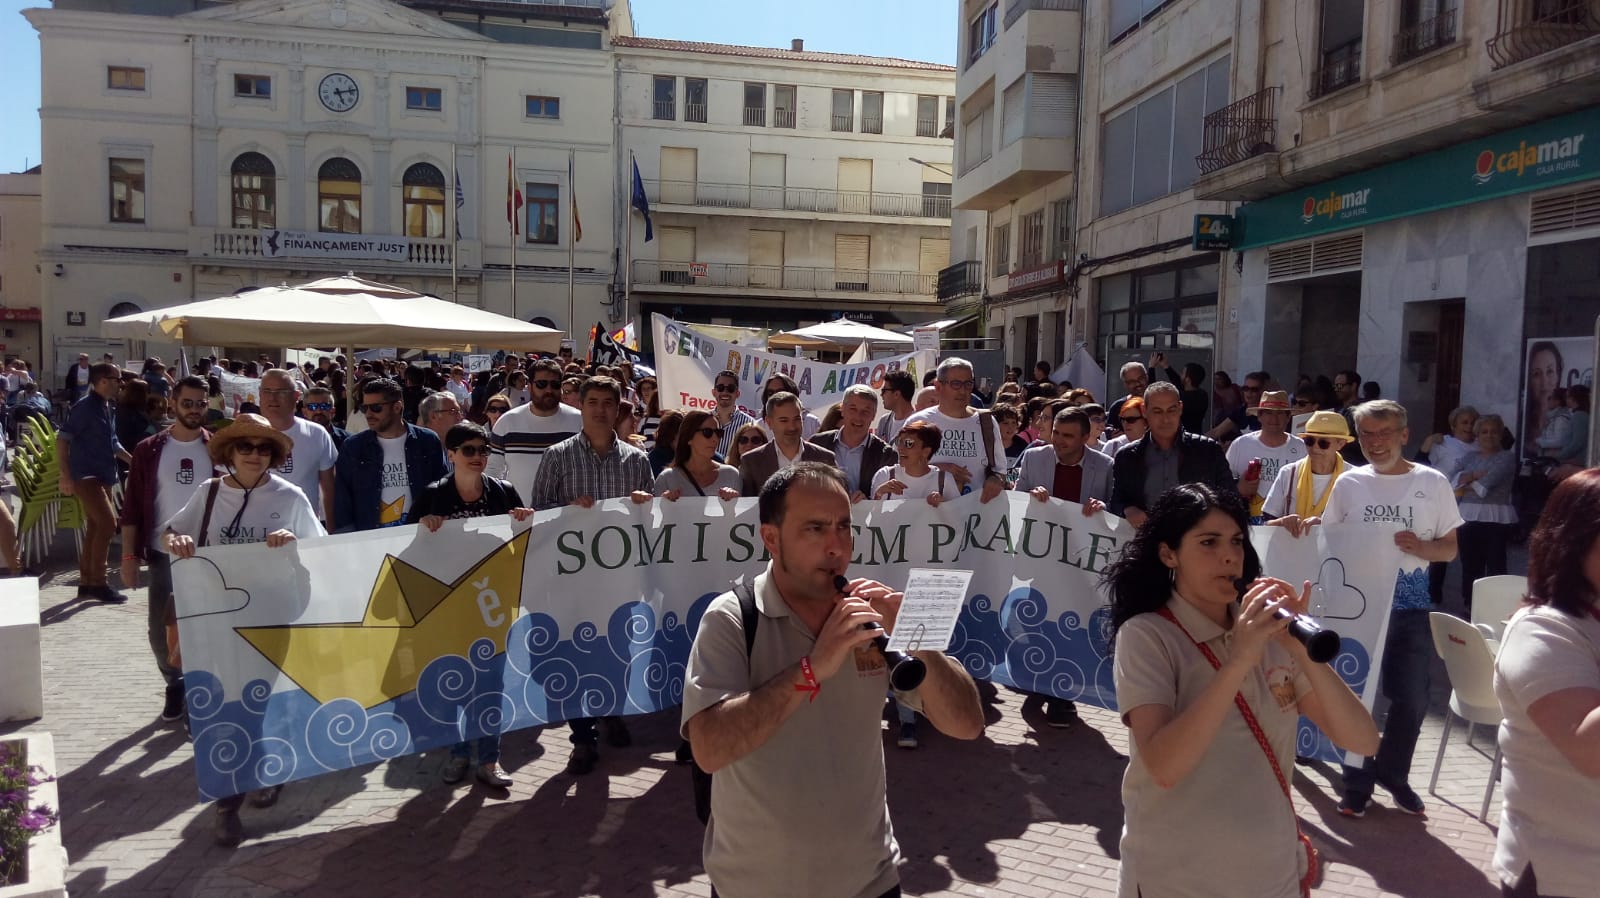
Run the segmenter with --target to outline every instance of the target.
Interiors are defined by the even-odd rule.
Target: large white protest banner
[[[218,376],[221,389],[224,415],[230,418],[235,417],[239,412],[239,406],[243,403],[255,404],[259,409],[261,384],[260,378],[252,378],[234,374],[215,368],[214,373]]]
[[[260,545],[213,547],[173,566],[200,794],[207,799],[444,746],[477,736],[587,716],[645,713],[679,705],[692,635],[708,603],[736,578],[754,576],[766,563],[754,500],[685,499],[636,505],[624,499],[541,513],[522,525],[503,517],[447,522],[436,534],[411,526],[308,540],[275,549]],[[976,675],[1019,688],[1114,708],[1109,621],[1098,579],[1132,532],[1127,522],[1106,514],[1085,518],[1079,507],[1010,492],[986,505],[969,495],[932,508],[922,502],[864,502],[855,507],[856,543],[848,573],[904,587],[912,568],[972,570],[974,575],[948,651]],[[1265,539],[1267,570],[1294,576],[1315,569],[1329,609],[1347,640],[1336,665],[1348,681],[1365,684],[1375,667],[1396,564],[1381,558],[1390,534],[1364,526],[1329,535],[1344,570],[1336,576],[1315,540]],[[1350,601],[1346,586],[1361,594],[1360,608]]]
[[[878,358],[859,364],[832,364],[772,353],[710,337],[683,323],[655,314],[652,318],[653,341],[662,408],[711,409],[716,405],[712,386],[718,372],[726,369],[738,375],[740,386],[739,407],[757,418],[763,417],[759,406],[763,385],[768,377],[780,373],[795,379],[805,408],[819,413],[842,398],[845,390],[853,384],[866,384],[876,390],[882,385],[884,375],[895,370],[908,370],[920,386],[922,374],[935,365],[935,353],[924,351]]]

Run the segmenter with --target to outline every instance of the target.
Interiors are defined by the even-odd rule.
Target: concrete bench
[[[34,578],[0,579],[0,722],[42,718],[44,710],[40,622],[40,593],[38,580]]]

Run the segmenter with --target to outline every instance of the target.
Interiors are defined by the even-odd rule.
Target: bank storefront
[[[1600,313],[1600,111],[1598,106],[1431,152],[1241,207],[1235,248],[1245,255],[1238,302],[1240,359],[1258,358],[1280,381],[1354,368],[1411,411],[1413,442],[1440,428],[1451,407],[1465,402],[1501,415],[1526,444],[1525,427],[1536,426],[1549,388],[1592,380],[1595,320]],[[1545,344],[1559,347],[1553,359]]]

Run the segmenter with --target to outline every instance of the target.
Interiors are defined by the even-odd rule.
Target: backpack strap
[[[196,541],[197,547],[205,547],[208,543],[209,524],[211,519],[214,506],[221,483],[221,478],[213,477],[207,492],[199,536]]]
[[[744,635],[748,669],[751,662],[756,630],[759,624],[760,615],[753,590],[747,582],[742,580],[733,584],[733,591],[739,600],[741,621]]]

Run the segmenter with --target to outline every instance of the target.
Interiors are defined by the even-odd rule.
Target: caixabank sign
[[[1237,214],[1237,249],[1261,247],[1486,200],[1600,177],[1600,108],[1596,107],[1471,141],[1243,206]]]

